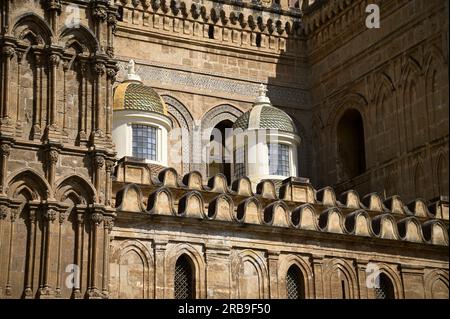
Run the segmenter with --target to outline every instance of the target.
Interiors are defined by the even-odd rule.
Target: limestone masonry
[[[0,298],[318,298],[359,299],[449,298],[449,171],[448,0],[71,0],[2,0],[0,10]],[[380,28],[367,28],[368,5],[376,4],[380,11]]]

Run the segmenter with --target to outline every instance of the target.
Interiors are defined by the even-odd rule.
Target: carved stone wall
[[[260,182],[256,195],[252,193],[249,180],[245,178],[235,181],[229,190],[224,183],[224,175],[215,175],[204,185],[200,174],[192,171],[180,179],[174,169],[168,167],[149,183],[135,184],[119,177],[114,185],[117,214],[116,223],[112,232],[111,289],[120,298],[174,298],[175,264],[180,255],[187,257],[193,270],[195,298],[287,298],[287,271],[294,264],[299,270],[302,294],[306,298],[371,299],[376,297],[375,289],[367,285],[376,267],[389,281],[393,288],[393,298],[448,298],[448,255],[446,251],[448,244],[448,202],[440,202],[428,209],[420,199],[412,206],[404,206],[398,196],[384,202],[377,194],[369,194],[360,199],[354,190],[341,195],[338,202],[332,187],[316,190],[309,184],[292,179],[285,180],[278,194],[272,182]],[[120,162],[122,172],[133,162]],[[128,261],[122,259],[129,253]]]
[[[430,1],[425,4],[412,1],[379,1],[381,16],[380,29],[369,29],[365,27],[364,1],[352,1],[339,6],[333,1],[305,17],[305,30],[309,35],[307,41],[312,63],[313,128],[314,168],[313,180],[317,185],[335,184],[340,191],[354,187],[362,192],[377,191],[389,197],[395,193],[402,195],[406,200],[421,197],[428,200],[441,195],[448,196],[448,163],[444,164],[448,157],[448,45],[447,41],[448,33],[448,2]],[[363,119],[365,146],[366,172],[359,176],[345,176],[340,165],[336,137],[337,124],[347,109],[357,109]],[[344,41],[347,45],[341,45],[335,40],[338,35]],[[327,12],[324,20],[319,12]]]
[[[71,11],[65,10],[62,1],[18,1],[1,2],[1,48],[0,133],[1,155],[0,205],[2,209],[0,244],[0,298],[95,298],[108,296],[109,234],[112,227],[114,210],[111,206],[112,185],[111,174],[115,159],[111,137],[112,103],[112,86],[117,70],[112,55],[112,37],[116,22],[116,9],[99,0],[79,4],[81,22],[77,26],[69,24]]]

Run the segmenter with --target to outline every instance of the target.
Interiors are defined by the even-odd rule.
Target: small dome
[[[143,85],[140,76],[136,74],[134,60],[130,60],[128,64],[128,72],[124,82],[117,86],[114,92],[114,101],[113,110],[136,110],[152,112],[167,115],[167,108],[164,102],[157,92],[151,87]]]
[[[254,105],[251,110],[247,111],[238,118],[233,125],[233,129],[239,128],[243,130],[252,129],[275,129],[291,133],[297,133],[296,127],[291,117],[283,111],[271,105],[270,100],[265,95],[265,91],[267,91],[263,85],[259,90],[260,95],[256,100]]]
[[[127,81],[117,86],[114,93],[114,110],[136,110],[153,112],[167,115],[167,108],[164,102],[157,92],[152,88],[136,81]]]

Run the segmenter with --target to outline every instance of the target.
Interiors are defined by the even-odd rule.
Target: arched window
[[[122,6],[119,6],[117,12],[117,20],[119,21],[123,21],[124,10]]]
[[[209,160],[208,175],[213,176],[219,173],[224,174],[227,179],[228,184],[232,183],[231,182],[231,160],[232,152],[230,155],[226,146],[227,134],[233,135],[231,130],[233,123],[229,120],[223,120],[216,125],[213,130],[210,137]]]
[[[376,299],[395,299],[394,287],[391,281],[386,274],[382,273],[379,276],[379,287],[375,287],[375,295]]]
[[[175,267],[174,284],[174,295],[175,299],[191,299],[195,298],[195,286],[192,262],[187,256],[183,254],[177,259]]]
[[[340,167],[341,179],[352,178],[361,174],[366,170],[365,153],[365,142],[363,122],[361,115],[356,109],[348,109],[338,122],[337,131],[337,141],[338,163]]]
[[[302,273],[298,267],[299,266],[293,265],[288,269],[288,271],[286,276],[286,280],[287,298],[290,299],[304,299],[305,297],[304,281]]]

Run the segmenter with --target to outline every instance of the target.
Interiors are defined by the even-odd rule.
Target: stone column
[[[104,243],[103,250],[103,260],[102,283],[102,294],[107,297],[109,297],[109,263],[110,241],[110,234],[112,230],[114,225],[114,221],[112,217],[104,217],[104,240],[103,245]]]
[[[270,251],[269,250],[267,260],[268,258],[269,286],[270,298],[273,299],[278,299],[279,297],[278,276],[278,266],[279,256],[280,252],[276,251]]]
[[[82,234],[84,226],[84,211],[77,209],[76,214],[76,222],[75,257],[75,263],[78,267],[79,271],[78,276],[78,280],[75,280],[75,283],[78,283],[78,287],[76,284],[72,294],[73,298],[77,299],[82,298],[81,289],[82,277],[82,273],[83,267],[81,258],[83,253],[82,251],[83,247],[83,239]]]
[[[312,263],[314,275],[315,295],[316,300],[317,299],[324,299],[325,297],[324,287],[323,276],[323,257],[321,256],[313,256],[312,259]]]
[[[117,70],[114,68],[108,68],[107,73],[106,99],[106,103],[105,128],[106,136],[110,139],[111,139],[112,127],[111,129],[112,124],[113,104],[113,94],[112,86],[114,83],[116,78]]]
[[[26,268],[25,281],[24,285],[25,287],[24,294],[24,298],[29,299],[34,298],[32,288],[32,283],[33,279],[32,274],[33,274],[32,270],[34,261],[32,257],[33,255],[32,251],[33,251],[35,243],[34,240],[36,231],[37,221],[36,212],[37,208],[30,208],[29,215],[29,232],[27,250],[28,259],[26,261]]]
[[[53,297],[53,291],[49,281],[50,273],[50,267],[51,259],[53,254],[53,250],[51,249],[52,239],[51,233],[53,221],[56,219],[56,213],[55,209],[47,208],[44,213],[44,220],[46,221],[45,226],[45,233],[44,254],[43,259],[44,257],[43,267],[44,265],[43,272],[42,281],[40,285],[39,294],[39,298],[44,299]]]
[[[105,161],[106,165],[105,164],[106,168],[105,189],[105,204],[108,208],[109,207],[111,206],[112,192],[112,182],[111,184],[112,179],[111,174],[112,174],[112,170],[114,166],[114,161],[112,160],[107,160]]]
[[[46,0],[45,3],[45,9],[49,12],[49,16],[50,24],[54,33],[55,34],[56,34],[58,29],[58,25],[57,23],[58,21],[57,16],[61,11],[61,1],[59,0]]]
[[[56,273],[57,275],[55,291],[55,296],[57,297],[61,297],[61,277],[63,272],[61,262],[62,252],[63,248],[62,235],[62,231],[63,225],[66,220],[68,216],[67,212],[60,211],[58,220],[59,222],[58,227],[58,244],[57,269]]]
[[[355,262],[355,266],[359,283],[359,298],[362,299],[368,299],[370,294],[369,292],[369,288],[367,286],[366,280],[367,278],[366,273],[368,261],[366,260],[359,260]]]
[[[60,56],[54,53],[49,56],[50,78],[50,116],[49,131],[56,131],[58,127],[57,122],[57,85],[58,81],[57,76],[57,70],[61,60]]]
[[[116,32],[117,24],[117,19],[116,15],[117,11],[116,8],[110,8],[109,13],[108,11],[107,22],[108,27],[107,30],[107,47],[106,52],[109,57],[112,58],[114,57],[114,36]]]
[[[0,173],[1,177],[0,183],[0,194],[6,195],[5,194],[7,185],[6,184],[7,177],[8,171],[8,158],[10,154],[11,146],[8,144],[1,144],[0,148],[1,156],[1,169]]]
[[[12,257],[14,252],[13,249],[13,238],[15,222],[18,215],[18,213],[16,209],[12,210],[11,208],[10,215],[10,230],[9,234],[8,251],[7,265],[6,282],[5,290],[4,295],[7,297],[11,296],[11,274],[12,262],[13,258]]]
[[[165,277],[165,258],[167,242],[165,241],[155,241],[154,246],[155,265],[154,272],[155,295],[155,299],[161,299],[166,298],[165,293],[166,288]]]
[[[100,225],[103,220],[103,214],[95,212],[91,216],[91,227],[92,225],[91,234],[92,238],[90,247],[91,255],[90,253],[91,258],[90,281],[90,286],[88,290],[88,299],[97,299],[102,297],[98,288],[97,275],[97,269],[98,259],[97,261],[98,253],[98,229]]]
[[[8,206],[1,204],[0,207],[0,251],[5,251],[8,249],[6,245],[7,243],[5,240],[4,234],[6,234],[7,220],[7,218],[9,214],[10,209]],[[0,298],[4,298],[3,288],[4,290],[3,283],[3,276],[6,274],[3,272],[4,273],[0,273]],[[0,268],[3,269],[7,269],[7,265],[6,264],[7,260],[3,259],[0,258]]]
[[[21,135],[22,133],[22,124],[20,120],[21,114],[21,90],[20,85],[17,85],[17,89],[16,93],[17,97],[16,108],[16,135]],[[24,52],[25,51],[21,50],[17,52],[17,80],[19,84],[21,80],[20,77],[21,71],[22,61],[24,54]]]
[[[106,70],[105,64],[102,62],[96,62],[94,68],[96,76],[95,83],[95,116],[94,114],[95,119],[94,136],[95,138],[102,137],[103,129],[102,120],[104,120],[104,100],[102,92],[102,87],[103,75],[105,74]]]
[[[225,246],[218,245],[210,246],[210,245],[206,247],[205,255],[206,259],[206,297],[209,299],[230,299],[230,270],[230,248]]]
[[[11,60],[14,55],[16,51],[13,46],[9,45],[5,45],[2,50],[3,58],[3,83],[2,88],[3,86],[2,99],[3,97],[1,112],[1,118],[2,124],[8,124],[10,119],[9,112],[9,100],[11,89],[10,91],[11,75]]]
[[[91,14],[94,20],[95,26],[95,33],[97,37],[98,42],[100,45],[100,52],[104,52],[105,46],[102,31],[103,33],[103,24],[107,19],[107,11],[106,4],[107,6],[107,1],[101,0],[94,0],[90,2],[92,3],[91,11]]]
[[[89,68],[86,61],[81,61],[81,75],[82,73],[81,86],[82,96],[80,96],[81,102],[80,104],[81,106],[80,114],[81,118],[79,136],[80,144],[84,146],[87,142],[87,138],[88,116],[88,102],[86,96],[87,96],[89,79],[90,74],[89,73]]]
[[[38,52],[35,56],[36,66],[37,81],[44,84],[39,84],[36,93],[36,114],[33,118],[33,127],[32,131],[33,135],[33,140],[37,141],[41,139],[42,133],[42,109],[44,104],[42,96],[42,90],[41,90],[44,85],[45,81],[44,76],[44,66],[45,60],[44,56],[42,52]]]

